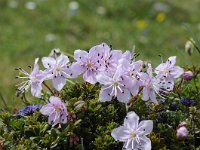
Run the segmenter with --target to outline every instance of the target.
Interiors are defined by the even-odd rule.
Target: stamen
[[[20,68],[18,68],[19,71],[24,74],[29,76],[29,72],[28,74],[24,69]]]

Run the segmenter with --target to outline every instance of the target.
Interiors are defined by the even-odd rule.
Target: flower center
[[[90,69],[94,66],[93,65],[91,62],[87,64],[87,68]]]
[[[134,132],[130,134],[132,135],[131,136],[133,139],[136,138],[137,134]]]
[[[167,75],[171,72],[167,69],[165,69],[163,72],[163,74]]]
[[[116,81],[114,81],[113,85],[114,87],[118,87],[118,82]]]
[[[35,75],[31,76],[30,80],[31,78],[31,82],[36,82],[37,80],[37,79]]]
[[[59,107],[58,109],[57,107],[57,111],[60,112],[63,110]]]

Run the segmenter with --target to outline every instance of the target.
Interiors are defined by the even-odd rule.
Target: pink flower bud
[[[178,139],[181,140],[187,139],[188,137],[189,131],[187,129],[185,122],[180,124],[178,129],[177,130],[177,134],[176,134]]]
[[[192,80],[193,76],[193,72],[191,71],[187,71],[183,73],[183,78],[184,80],[188,80],[188,81]]]

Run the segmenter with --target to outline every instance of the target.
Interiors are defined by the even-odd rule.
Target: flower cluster
[[[174,87],[174,80],[184,73],[182,68],[178,66],[175,66],[176,60],[176,56],[169,57],[166,62],[163,62],[154,69],[153,69],[151,63],[140,60],[135,60],[137,55],[127,51],[123,53],[121,50],[113,50],[111,46],[107,46],[106,42],[92,47],[89,51],[81,50],[74,50],[74,62],[70,62],[69,58],[62,53],[58,55],[51,54],[49,57],[42,57],[42,63],[45,69],[40,71],[38,64],[39,59],[36,57],[34,67],[30,73],[21,68],[16,69],[26,76],[17,76],[17,78],[28,79],[19,84],[17,90],[18,94],[23,94],[30,86],[32,95],[41,98],[42,94],[42,83],[51,91],[52,95],[49,100],[49,103],[43,106],[40,110],[41,114],[48,116],[48,123],[54,126],[61,123],[66,123],[68,115],[66,105],[60,98],[55,96],[62,90],[68,78],[76,78],[81,75],[85,81],[91,84],[99,83],[101,85],[101,89],[99,93],[99,102],[111,101],[114,98],[121,102],[126,104],[131,102],[131,97],[135,97],[141,93],[141,97],[143,101],[150,101],[157,104],[158,102],[158,97],[164,99],[168,93],[172,91]],[[129,112],[124,122],[124,125],[112,131],[112,136],[117,140],[125,142],[124,147],[126,149],[151,149],[151,141],[145,136],[153,130],[153,122],[149,120],[140,122],[138,126],[139,117],[133,112]],[[53,90],[44,82],[46,80],[52,80]]]
[[[91,84],[99,83],[102,85],[99,97],[100,102],[109,101],[114,97],[121,102],[126,103],[130,102],[131,95],[134,96],[138,95],[139,91],[142,90],[142,99],[145,101],[150,100],[155,103],[157,103],[157,95],[163,98],[168,93],[173,90],[174,82],[174,78],[178,78],[184,72],[182,68],[175,66],[176,60],[176,56],[169,57],[167,61],[159,64],[154,71],[150,63],[146,63],[141,60],[136,61],[135,56],[129,51],[124,52],[123,54],[121,50],[112,50],[112,47],[107,45],[106,43],[102,43],[91,48],[88,52],[83,50],[75,50],[74,54],[74,58],[75,62],[70,63],[68,56],[62,54],[57,57],[43,57],[42,62],[45,69],[44,71],[39,70],[38,63],[38,57],[35,61],[34,69],[32,70],[30,74],[21,68],[17,68],[20,72],[26,75],[28,77],[21,76],[17,76],[17,78],[27,78],[28,80],[21,83],[18,89],[18,92],[22,93],[27,90],[31,85],[31,91],[33,95],[40,98],[41,96],[42,85],[43,81],[48,80],[52,80],[53,86],[58,92],[63,88],[66,83],[66,78],[75,78],[82,74],[83,74],[83,79]]]

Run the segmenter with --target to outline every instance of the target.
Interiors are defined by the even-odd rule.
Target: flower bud
[[[193,76],[193,72],[191,71],[187,71],[183,73],[183,79],[188,81],[192,80]]]
[[[185,52],[189,54],[191,57],[191,54],[193,53],[194,45],[193,44],[190,40],[186,42],[185,47]]]
[[[189,131],[187,130],[186,123],[185,122],[181,122],[179,125],[178,129],[177,130],[177,134],[176,134],[178,139],[181,140],[187,139],[189,134]]]

